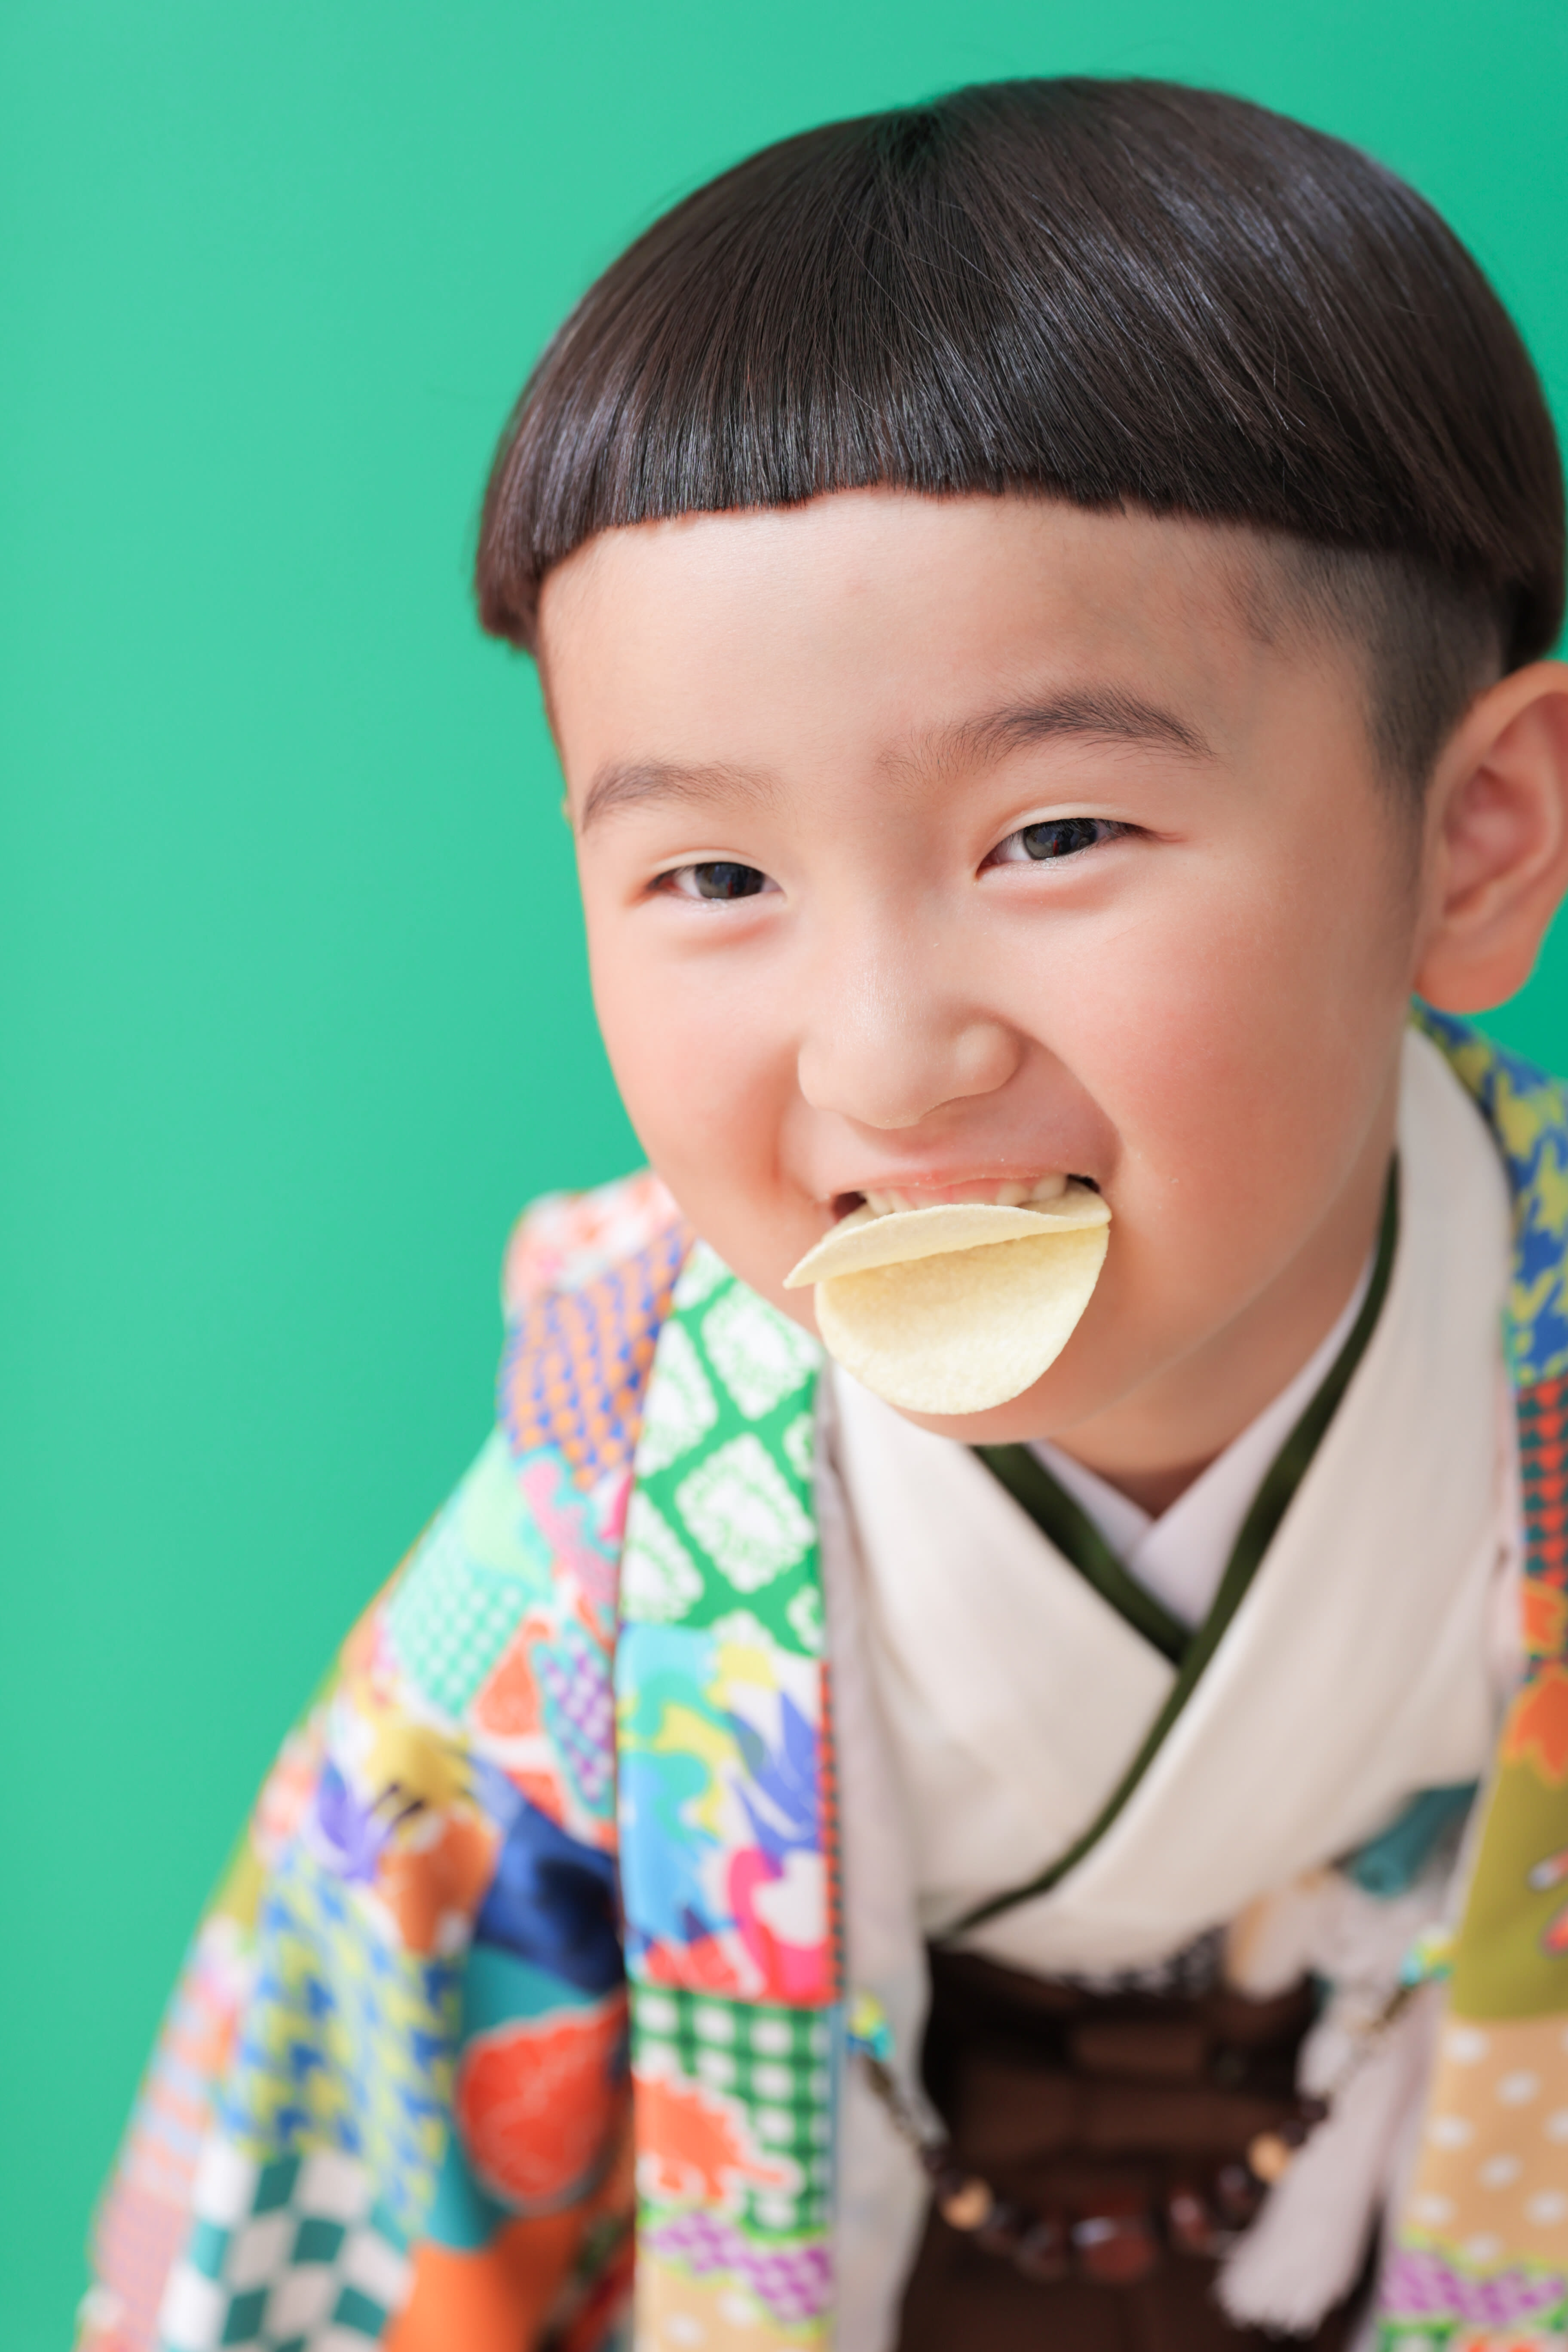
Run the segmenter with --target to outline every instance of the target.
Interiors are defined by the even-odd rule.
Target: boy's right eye
[[[658,877],[656,887],[670,894],[699,900],[726,902],[755,896],[777,887],[761,869],[732,861],[709,861],[680,866]]]

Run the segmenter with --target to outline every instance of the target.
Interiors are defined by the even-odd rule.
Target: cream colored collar
[[[1340,1317],[1300,1371],[1168,1509],[1156,1517],[1056,1445],[1045,1442],[1033,1449],[1098,1528],[1121,1562],[1182,1623],[1193,1630],[1199,1626],[1212,1606],[1237,1538],[1258,1488],[1285,1441],[1334,1364],[1363,1302],[1373,1265],[1373,1252]]]
[[[1498,1321],[1507,1277],[1509,1212],[1503,1176],[1478,1114],[1428,1041],[1408,1039],[1401,1101],[1402,1227],[1394,1274],[1376,1333],[1247,1600],[1163,1749],[1107,1837],[1056,1890],[976,1932],[974,1943],[999,1958],[1046,1971],[1141,1966],[1237,1912],[1261,1892],[1362,1842],[1416,1788],[1471,1777],[1485,1763],[1494,1717],[1485,1629],[1507,1469],[1499,1436],[1502,1371]],[[917,1917],[928,1933],[1041,1869],[1093,1819],[1168,1691],[1173,1671],[1067,1564],[967,1448],[921,1431],[841,1374],[835,1377],[837,1458],[859,1544],[870,1670],[910,1820]]]

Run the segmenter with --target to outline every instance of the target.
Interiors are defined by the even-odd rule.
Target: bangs
[[[767,150],[700,190],[658,222],[595,283],[542,355],[503,436],[485,499],[476,583],[485,628],[531,649],[542,580],[598,531],[683,514],[793,506],[831,491],[886,484],[931,495],[1034,490],[1091,508],[1126,505],[1286,531],[1320,545],[1414,558],[1491,609],[1511,667],[1550,647],[1563,617],[1563,488],[1553,431],[1529,355],[1478,267],[1422,198],[1358,150],[1237,100],[1166,84],[1065,79],[975,87],[930,105],[816,129]]]

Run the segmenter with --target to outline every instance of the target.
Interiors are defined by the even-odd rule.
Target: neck
[[[1205,1471],[1218,1455],[1214,1453],[1191,1463],[1143,1469],[1132,1465],[1113,1472],[1100,1463],[1089,1461],[1079,1448],[1056,1440],[1059,1451],[1069,1452],[1154,1518],[1161,1517]]]
[[[1397,1097],[1392,1090],[1348,1183],[1330,1214],[1285,1271],[1221,1331],[1101,1415],[1053,1434],[1052,1443],[1156,1517],[1171,1507],[1289,1383],[1330,1334],[1352,1296],[1375,1243],[1394,1145]]]

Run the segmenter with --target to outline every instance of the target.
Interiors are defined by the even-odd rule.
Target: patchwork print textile
[[[81,2351],[463,2352],[479,2326],[547,2352],[773,2352],[830,2341],[834,2111],[843,2039],[832,1748],[811,1467],[816,1349],[691,1241],[658,1181],[644,1175],[583,1199],[542,1202],[512,1241],[497,1435],[346,1645],[331,1681],[282,1751],[176,1992],[100,2217]],[[1529,1675],[1508,1719],[1456,1960],[1420,2165],[1383,2294],[1382,2352],[1565,2352],[1568,2319],[1568,1112],[1556,1090],[1456,1023],[1427,1023],[1491,1121],[1516,1196],[1516,1266],[1510,1317],[1527,1519]]]
[[[172,2004],[98,2228],[95,2284],[82,2307],[81,2343],[92,2352],[358,2351],[374,2341],[408,2352],[460,2352],[475,2312],[508,2310],[516,2342],[601,2352],[622,2342],[629,2288],[628,2041],[615,1856],[613,1654],[618,1555],[647,1375],[686,1242],[663,1189],[646,1177],[525,1220],[508,1261],[510,1329],[497,1435],[346,1646],[332,1679],[279,1759]]]
[[[658,1344],[625,1538],[616,1668],[622,1875],[637,2124],[639,2340],[742,2347],[822,2342],[827,2317],[832,2060],[838,2022],[837,1955],[829,1888],[832,1837],[819,1567],[811,1493],[816,1344],[736,1280],[701,1244],[682,1270]]]
[[[1486,1113],[1506,1163],[1515,1202],[1515,1263],[1506,1338],[1515,1380],[1527,1543],[1524,1596],[1526,1675],[1506,1718],[1477,1859],[1454,1955],[1448,2007],[1428,2102],[1420,2162],[1382,2295],[1384,2352],[1513,2347],[1556,2352],[1568,2344],[1568,1108],[1557,1087],[1454,1022],[1426,1014],[1426,1025]]]
[[[389,2211],[375,2202],[373,2175],[365,2165],[331,2150],[261,2164],[220,2134],[208,2139],[191,2192],[192,2230],[163,2297],[162,2331],[170,2352],[203,2352],[206,2345],[320,2344],[323,2352],[357,2352],[382,2339],[389,2316],[405,2298],[408,2271],[403,2235]]]

